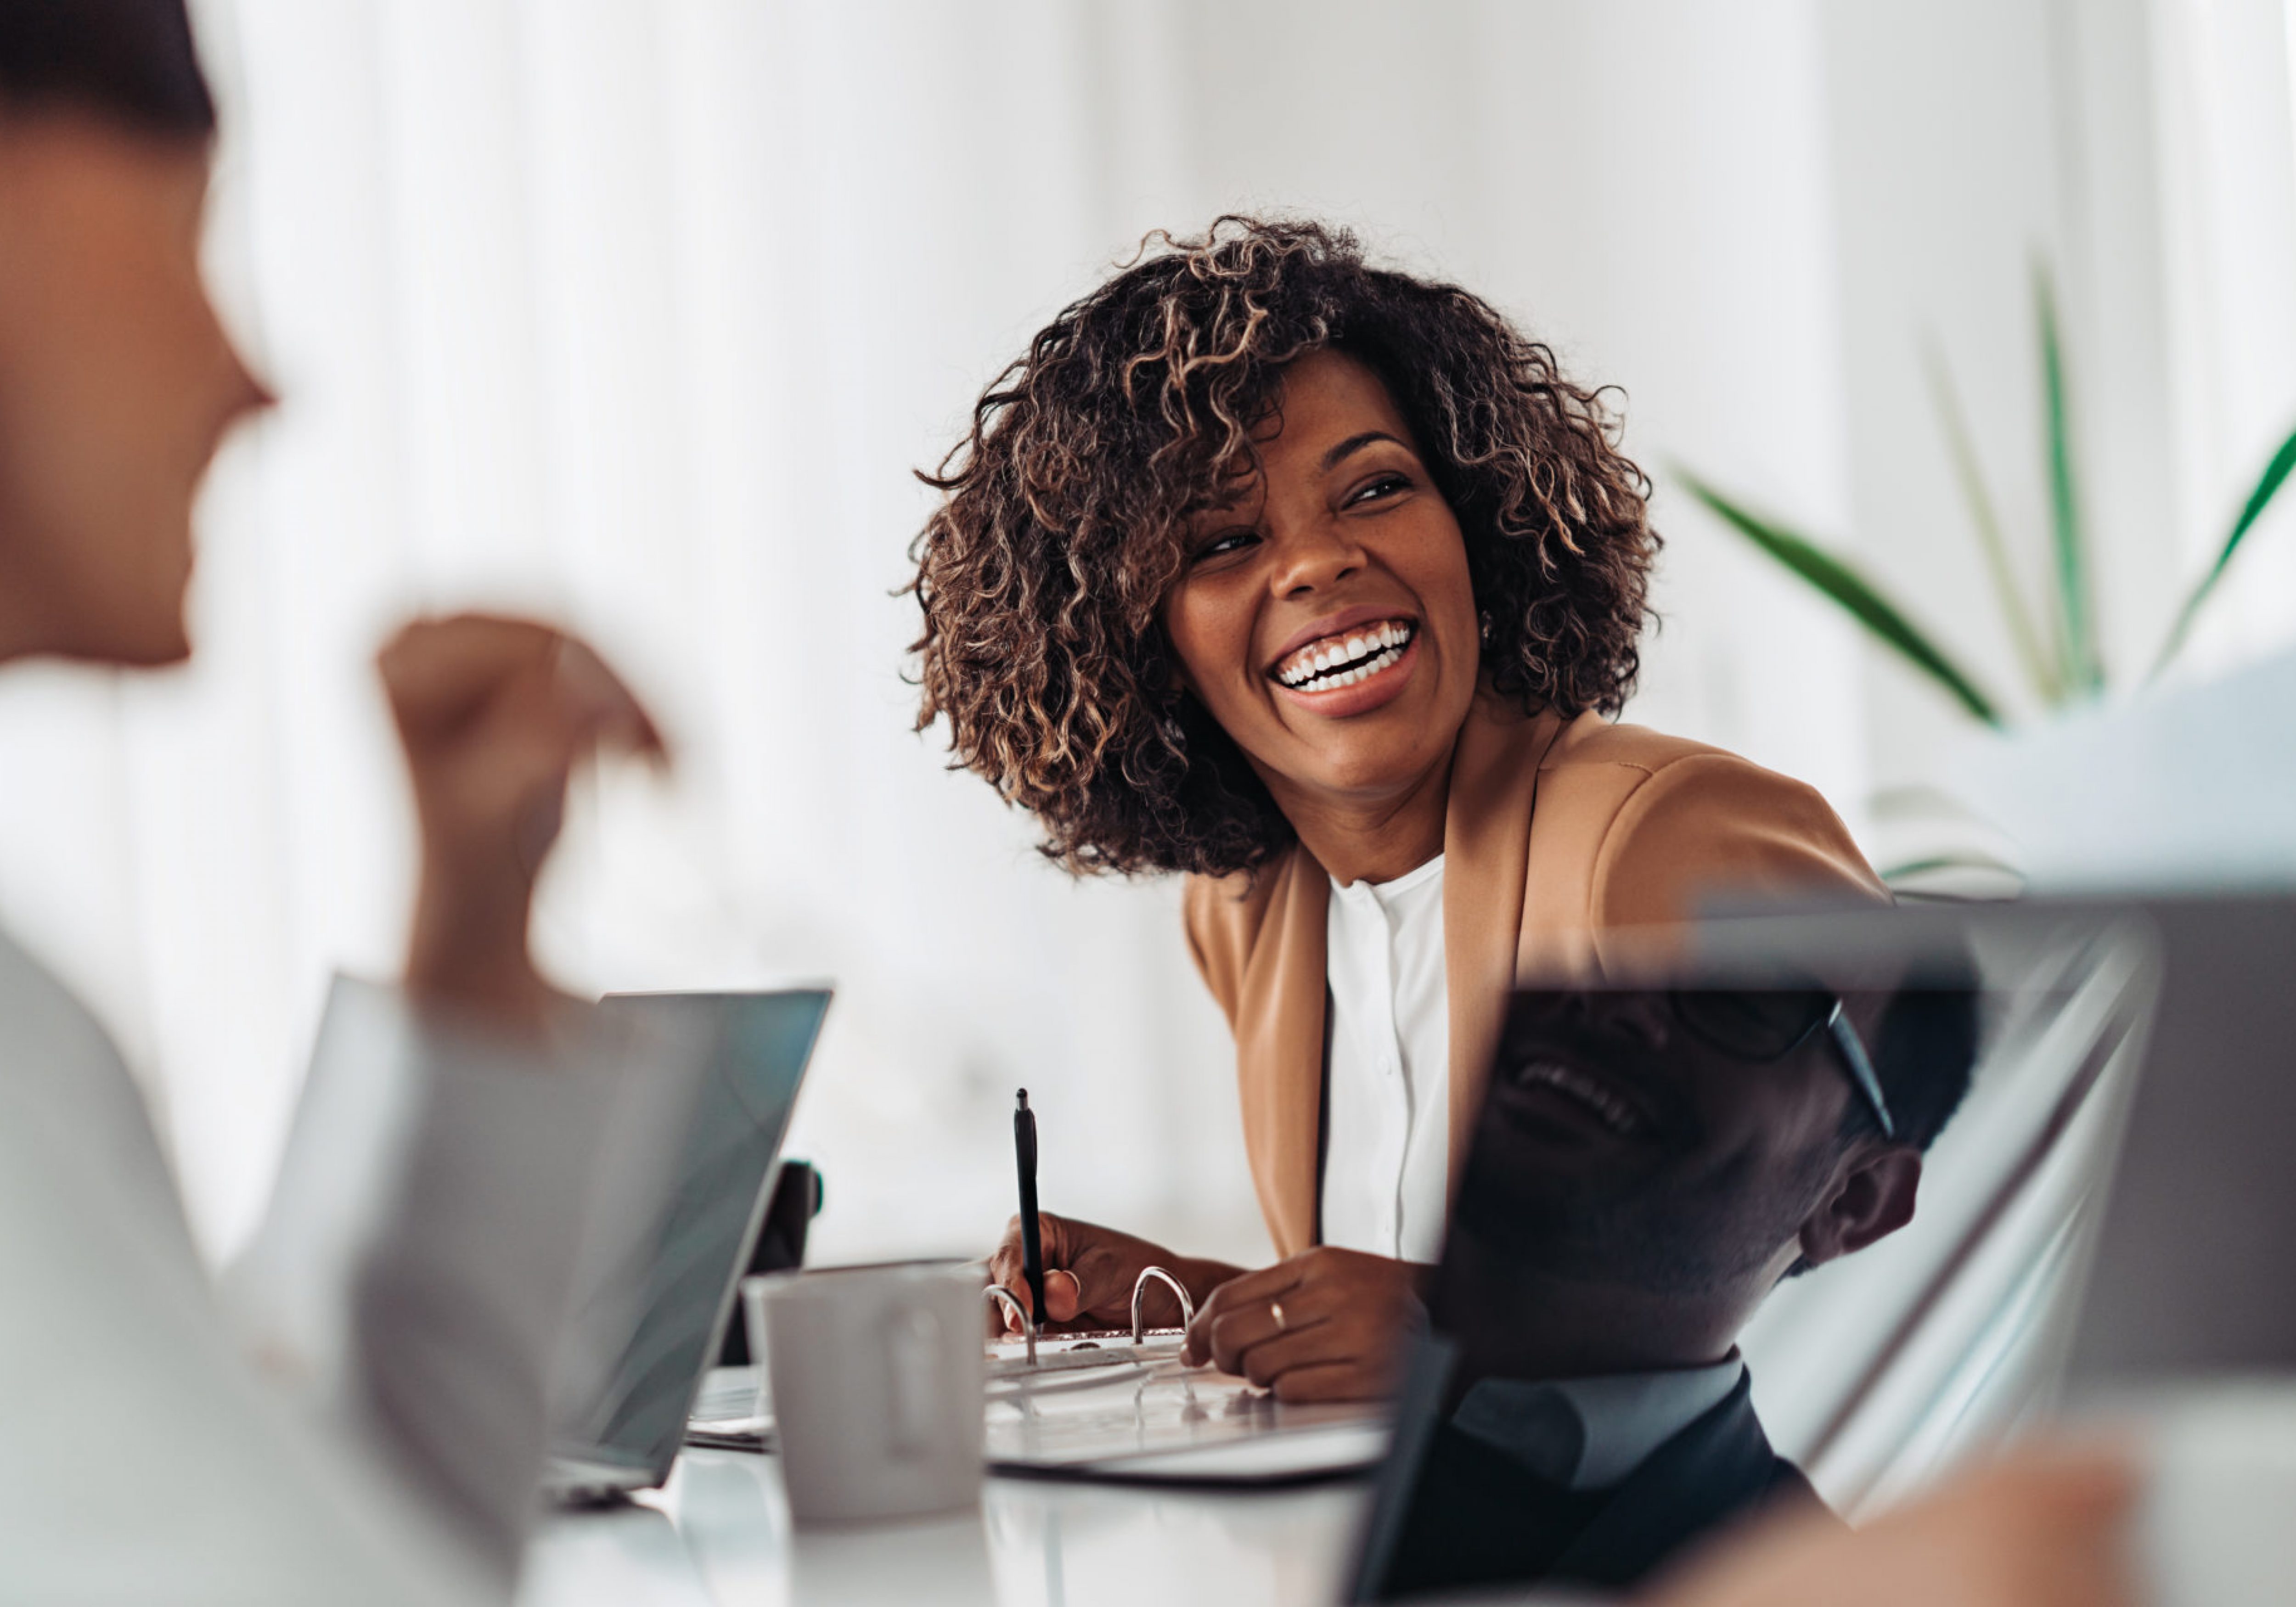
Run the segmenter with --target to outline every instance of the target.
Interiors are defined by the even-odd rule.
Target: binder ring
[[[1018,1317],[1025,1341],[1027,1365],[1034,1366],[1037,1361],[1037,1328],[1029,1309],[1003,1286],[992,1283],[983,1289],[984,1300],[992,1305],[1000,1304]]]
[[[1176,1276],[1161,1267],[1151,1266],[1144,1268],[1136,1279],[1131,1302],[1132,1336],[1134,1345],[1143,1344],[1144,1338],[1142,1305],[1143,1298],[1151,1281],[1160,1281],[1170,1288],[1177,1298],[1181,1308],[1181,1325],[1184,1329],[1192,1323],[1194,1313],[1193,1301],[1186,1290]]]

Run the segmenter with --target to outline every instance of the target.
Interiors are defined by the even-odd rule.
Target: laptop
[[[595,1327],[620,1319],[627,1337],[597,1387],[562,1414],[544,1480],[546,1494],[566,1505],[608,1504],[665,1481],[682,1444],[690,1412],[729,1322],[741,1272],[747,1265],[773,1190],[783,1138],[832,996],[827,986],[752,993],[672,993],[608,996],[603,1013],[707,1045],[705,1068],[661,1214],[611,1254],[597,1287],[637,1290],[635,1326],[627,1305],[603,1300],[574,1319]]]

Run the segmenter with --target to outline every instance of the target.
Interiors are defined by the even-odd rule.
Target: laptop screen
[[[589,1409],[573,1415],[559,1446],[568,1455],[665,1473],[678,1450],[696,1389],[721,1339],[737,1277],[755,1237],[800,1084],[831,999],[825,988],[765,993],[611,995],[602,1006],[680,1033],[702,1035],[709,1055],[660,1228],[631,1251],[644,1263],[631,1271],[640,1299],[632,1335]]]

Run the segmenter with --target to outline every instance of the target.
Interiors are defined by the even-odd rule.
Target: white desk
[[[636,1507],[551,1517],[533,1546],[521,1607],[807,1607],[821,1604],[999,1603],[1001,1607],[1113,1607],[1248,1603],[1272,1607],[1327,1607],[1337,1599],[1367,1486],[1360,1481],[1255,1493],[1168,1493],[1104,1486],[989,1480],[978,1517],[797,1534],[790,1525],[776,1457],[688,1448],[667,1487]]]

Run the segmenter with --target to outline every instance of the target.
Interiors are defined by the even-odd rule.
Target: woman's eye
[[[1192,557],[1198,562],[1239,551],[1258,540],[1257,533],[1245,529],[1218,533],[1197,547]]]
[[[1407,477],[1400,473],[1386,473],[1360,487],[1349,496],[1345,505],[1353,506],[1377,500],[1383,500],[1409,488],[1411,483]]]

